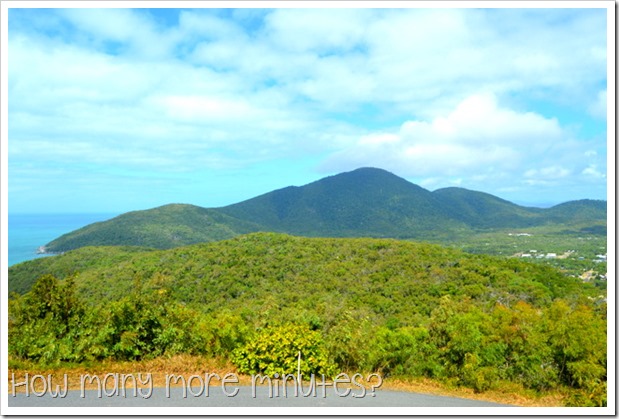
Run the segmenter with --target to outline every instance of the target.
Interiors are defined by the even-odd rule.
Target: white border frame
[[[0,258],[1,333],[0,406],[2,415],[97,415],[101,414],[116,415],[136,414],[153,415],[204,414],[213,415],[289,415],[293,414],[312,415],[371,415],[397,414],[420,415],[612,415],[616,414],[615,349],[615,292],[616,257],[615,250],[615,218],[616,214],[615,189],[616,164],[615,157],[615,1],[607,1],[443,1],[324,1],[149,1],[41,1],[3,0],[0,4],[0,71],[1,75],[0,152]],[[33,408],[8,407],[8,361],[7,357],[8,333],[8,268],[5,262],[8,258],[8,13],[11,8],[51,8],[235,8],[411,8],[601,8],[607,10],[607,128],[608,276],[608,377],[608,407],[604,408],[446,408],[311,408],[268,408],[230,407],[180,408],[176,407],[138,408],[59,408],[55,407]]]

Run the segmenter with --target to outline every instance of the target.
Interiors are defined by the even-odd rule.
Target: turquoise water
[[[36,254],[37,249],[58,237],[64,234],[94,222],[107,220],[118,214],[91,214],[9,214],[8,219],[8,267],[20,262],[45,256]]]

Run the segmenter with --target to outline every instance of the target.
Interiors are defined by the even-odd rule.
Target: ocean
[[[24,261],[46,256],[35,253],[39,247],[44,245],[56,238],[62,235],[97,221],[103,221],[112,218],[119,214],[99,214],[90,213],[86,214],[8,214],[8,266],[10,266]]]

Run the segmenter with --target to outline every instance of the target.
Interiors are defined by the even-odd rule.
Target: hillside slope
[[[303,373],[326,374],[329,378],[340,372],[375,372],[384,376],[440,380],[481,392],[493,388],[520,388],[538,393],[550,390],[567,394],[566,405],[604,405],[606,401],[606,309],[604,292],[577,278],[566,276],[553,268],[520,260],[470,254],[439,246],[392,239],[294,237],[275,233],[255,233],[228,240],[161,250],[114,247],[84,247],[62,255],[25,262],[9,268],[9,282],[12,292],[18,283],[25,294],[12,296],[9,306],[9,352],[13,362],[34,362],[44,365],[56,365],[60,362],[88,365],[106,360],[139,360],[187,353],[232,362],[241,373],[286,374],[296,371],[299,351],[303,352]]]
[[[384,170],[372,168],[364,168],[322,179],[304,186],[283,188],[239,203],[219,208],[203,208],[191,205],[172,204],[150,210],[130,212],[108,221],[93,224],[60,237],[44,246],[49,253],[61,252],[89,245],[124,245],[143,246],[164,249],[195,243],[222,240],[246,233],[261,231],[279,232],[310,237],[383,237],[405,239],[435,239],[482,229],[521,228],[550,224],[591,223],[598,229],[606,222],[606,202],[585,200],[563,204],[549,209],[522,207],[489,194],[458,188],[446,188],[431,192]]]
[[[607,213],[607,202],[598,200],[578,200],[564,203],[551,207],[546,212],[546,216],[551,220],[558,223],[575,222],[585,222],[593,220],[605,220]]]
[[[468,190],[464,188],[451,187],[435,190],[433,194],[447,210],[452,218],[456,219],[474,228],[504,228],[538,226],[548,221],[545,211],[539,208],[523,207],[489,194],[481,192]]]
[[[259,231],[260,227],[250,222],[236,219],[213,209],[209,209],[187,204],[171,204],[144,211],[135,211],[126,213],[109,220],[91,224],[62,236],[45,245],[45,252],[56,253],[87,246],[130,245],[163,249],[190,244],[228,239],[244,233]]]
[[[304,238],[275,233],[254,233],[223,241],[186,246],[164,250],[151,250],[132,247],[85,247],[54,257],[37,259],[9,267],[9,291],[24,293],[40,275],[51,274],[61,279],[75,274],[76,287],[96,305],[121,298],[134,290],[136,276],[142,280],[142,292],[155,292],[162,287],[168,289],[172,298],[188,304],[199,304],[202,309],[218,310],[223,300],[231,308],[254,307],[257,311],[265,299],[273,299],[278,307],[291,306],[306,292],[302,305],[308,309],[316,303],[325,304],[335,298],[388,303],[390,312],[405,312],[413,317],[415,306],[435,297],[448,294],[471,297],[492,303],[522,300],[537,304],[543,304],[555,298],[567,296],[575,290],[589,289],[597,294],[597,290],[575,278],[566,277],[550,267],[531,264],[516,260],[482,255],[474,255],[442,246],[390,239],[348,238]]]
[[[365,168],[350,172],[328,177],[301,187],[290,187],[268,193],[252,199],[220,209],[223,213],[263,225],[267,230],[307,236],[352,237],[366,236],[375,237],[410,238],[438,229],[461,228],[465,227],[463,223],[450,217],[449,213],[434,196],[431,192],[383,170],[371,168]]]

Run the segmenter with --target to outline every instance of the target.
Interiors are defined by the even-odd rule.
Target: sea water
[[[99,214],[90,213],[86,214],[8,214],[8,266],[9,266],[28,260],[46,256],[46,255],[37,254],[37,249],[62,235],[92,223],[107,220],[118,214]]]

